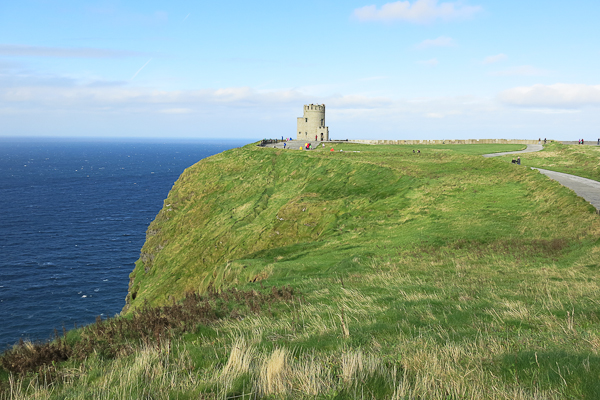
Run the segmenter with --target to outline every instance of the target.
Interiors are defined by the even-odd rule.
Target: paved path
[[[589,202],[600,212],[600,182],[593,180],[573,175],[531,167],[534,169],[574,191],[578,196],[582,197]]]
[[[579,196],[583,198],[594,206],[600,214],[600,182],[593,180],[569,174],[551,171],[539,168],[531,168],[534,169],[545,175],[551,179],[555,180],[564,186],[574,191]],[[541,145],[527,145],[527,149],[522,151],[488,154],[482,155],[485,157],[494,157],[509,154],[514,154],[540,151],[544,147]]]
[[[484,154],[483,157],[494,157],[512,154],[517,154],[524,153],[535,152],[539,151],[543,149],[543,145],[539,144],[529,144],[525,150],[509,152],[497,153],[488,154]]]

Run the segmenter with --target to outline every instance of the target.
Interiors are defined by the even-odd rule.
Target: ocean
[[[97,316],[112,317],[119,313],[125,303],[129,277],[144,241],[146,229],[161,208],[170,189],[183,170],[203,158],[248,143],[240,140],[166,141],[128,141],[0,138],[0,352],[22,338],[34,341],[51,339],[55,330],[69,329],[94,322]]]

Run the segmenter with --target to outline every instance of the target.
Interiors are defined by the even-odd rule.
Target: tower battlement
[[[310,104],[308,105],[304,105],[304,111],[325,111],[325,104]]]
[[[328,128],[325,124],[325,104],[309,104],[303,106],[303,117],[297,118],[297,140],[314,141],[329,141],[329,132]]]

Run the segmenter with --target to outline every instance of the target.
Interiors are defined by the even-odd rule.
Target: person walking
[[[286,148],[286,144],[288,143],[284,142],[284,150]]]

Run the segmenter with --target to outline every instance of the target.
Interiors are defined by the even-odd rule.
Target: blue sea
[[[248,143],[241,141],[210,140],[202,141],[88,141],[60,139],[4,139],[0,140],[0,352],[20,339],[45,340],[51,338],[55,328],[59,331],[91,323],[99,315],[105,318],[118,314],[125,303],[129,277],[145,239],[146,229],[161,208],[170,189],[183,170],[203,158]]]

